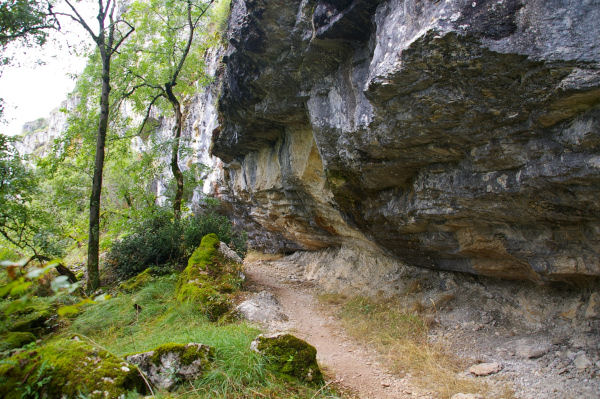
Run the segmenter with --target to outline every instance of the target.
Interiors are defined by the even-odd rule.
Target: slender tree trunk
[[[108,126],[109,111],[110,79],[110,53],[104,49],[100,48],[102,63],[102,82],[100,102],[100,115],[97,136],[95,159],[92,189],[90,200],[89,234],[87,270],[88,274],[87,290],[91,292],[95,290],[100,286],[99,271],[99,245],[100,205],[102,182],[102,178],[105,154],[105,145]]]
[[[173,86],[170,84],[166,84],[165,87],[168,99],[171,104],[175,114],[175,125],[173,129],[173,141],[171,159],[171,167],[177,186],[175,196],[173,203],[174,216],[176,220],[180,220],[181,216],[181,206],[183,195],[184,183],[183,174],[180,169],[178,163],[178,157],[183,120],[183,115],[181,111],[181,107],[179,102],[172,90]]]

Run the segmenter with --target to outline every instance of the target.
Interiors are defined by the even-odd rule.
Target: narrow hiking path
[[[289,331],[316,347],[318,361],[328,378],[328,382],[333,383],[351,392],[360,399],[376,399],[433,398],[430,394],[411,385],[409,381],[392,375],[378,362],[376,353],[346,336],[340,323],[319,304],[314,292],[314,287],[302,281],[280,262],[272,262],[261,260],[246,262],[245,266],[249,287],[253,291],[267,290],[276,296],[289,320],[269,324],[269,332]]]

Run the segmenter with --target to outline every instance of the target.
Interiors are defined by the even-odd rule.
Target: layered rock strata
[[[219,107],[220,126],[213,133],[213,153],[225,162],[220,192],[239,214],[278,235],[255,240],[261,247],[313,250],[344,245],[384,252],[410,265],[508,278],[539,280],[589,280],[600,276],[600,206],[597,200],[600,189],[600,0],[572,3],[565,0],[494,1],[342,0],[233,0]]]

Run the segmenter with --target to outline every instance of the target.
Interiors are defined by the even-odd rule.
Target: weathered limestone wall
[[[213,153],[225,162],[224,195],[234,208],[277,235],[256,240],[256,245],[276,249],[316,249],[342,245],[383,252],[411,265],[517,279],[546,280],[584,280],[599,276],[600,189],[600,1],[499,1],[235,0],[232,7],[223,85],[219,100],[220,128],[215,131]]]

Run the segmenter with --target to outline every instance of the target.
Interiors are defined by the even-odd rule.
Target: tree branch
[[[120,22],[124,23],[129,26],[129,31],[118,40],[118,41],[110,51],[114,54],[124,41],[134,32],[135,28],[128,22],[124,20],[118,20],[115,24],[119,23]]]
[[[151,110],[155,103],[160,97],[164,97],[164,93],[160,93],[153,98],[147,108],[145,116],[139,129],[137,135],[139,136],[141,135],[146,124],[150,116]]]
[[[207,11],[214,2],[214,0],[210,0],[206,6],[202,11],[195,21],[192,18],[192,0],[187,0],[187,19],[189,30],[186,45],[180,57],[176,68],[169,83],[173,87],[176,85],[178,77],[180,73],[183,68],[185,61],[189,53],[191,46],[193,42],[196,25],[200,19]]]
[[[67,277],[69,282],[73,284],[77,282],[78,280],[75,274],[67,267],[61,263],[57,263],[55,267],[56,270],[59,274]],[[48,262],[52,260],[48,257],[43,255],[34,254],[36,255],[31,256],[29,260],[22,266],[25,267],[34,260],[38,260],[40,262]]]
[[[97,36],[85,21],[74,6],[73,6],[69,0],[65,0],[66,3],[69,7],[75,13],[76,17],[71,14],[63,13],[55,13],[58,15],[62,15],[67,16],[74,20],[76,22],[77,22],[90,34],[94,41],[98,43],[99,39],[99,36]]]

